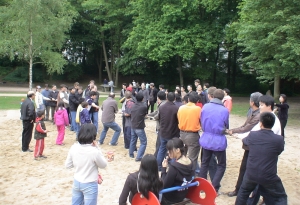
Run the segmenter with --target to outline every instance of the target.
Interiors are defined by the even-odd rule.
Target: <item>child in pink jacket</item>
[[[65,145],[63,144],[65,132],[65,126],[68,126],[69,124],[68,114],[66,109],[64,107],[64,102],[59,102],[54,115],[55,124],[56,124],[58,132],[58,135],[56,140],[56,144],[59,145]]]

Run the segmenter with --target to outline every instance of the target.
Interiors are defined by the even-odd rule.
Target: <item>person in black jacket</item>
[[[22,151],[25,152],[31,152],[33,151],[29,149],[29,145],[32,137],[32,133],[36,116],[35,109],[33,101],[35,97],[35,95],[33,91],[29,91],[27,95],[27,99],[22,103],[21,108],[21,119],[23,122],[22,142]]]
[[[182,140],[178,138],[174,138],[169,140],[166,146],[169,154],[170,162],[168,162],[168,157],[163,161],[162,166],[162,170],[161,177],[163,181],[164,189],[176,186],[183,186],[187,184],[192,182],[194,174],[192,161],[187,157],[186,158],[187,149]],[[164,193],[162,198],[161,205],[167,205],[180,202],[185,198],[188,191],[188,189],[185,190],[175,191]],[[167,167],[169,168],[167,173],[166,171]]]
[[[285,137],[284,130],[287,123],[288,117],[288,113],[289,105],[287,103],[287,98],[285,94],[281,94],[279,99],[280,103],[281,104],[277,104],[275,103],[273,104],[279,108],[277,108],[278,112],[278,116],[281,126],[281,134],[284,138]]]
[[[147,110],[149,110],[149,107],[151,107],[151,114],[154,110],[154,104],[155,104],[157,100],[157,96],[158,90],[155,88],[154,83],[150,83],[149,95],[148,108]]]
[[[48,98],[50,99],[49,104],[49,105],[51,108],[51,118],[54,123],[54,114],[57,104],[57,100],[58,94],[59,92],[55,89],[57,89],[56,85],[52,85],[52,89],[49,94]]]
[[[260,116],[260,126],[261,130],[255,131],[251,131],[249,135],[242,140],[244,145],[249,147],[249,156],[248,156],[246,172],[244,176],[243,181],[238,193],[235,203],[235,205],[245,205],[251,192],[259,185],[259,189],[266,205],[287,205],[287,196],[281,180],[277,174],[277,168],[278,158],[284,149],[284,142],[283,137],[273,133],[272,128],[275,123],[275,115],[270,112],[263,112]]]
[[[76,121],[76,116],[77,108],[80,102],[79,103],[79,99],[77,95],[76,96],[76,91],[75,87],[72,87],[71,90],[69,97],[69,106],[71,117],[71,131],[77,132],[78,128]]]
[[[157,160],[159,168],[160,171],[161,169],[161,165],[165,156],[167,151],[166,149],[166,145],[169,140],[175,137],[179,138],[180,136],[179,132],[178,123],[177,113],[179,108],[174,103],[175,98],[175,94],[173,92],[169,92],[167,95],[167,102],[161,106],[159,108],[160,130],[159,128],[160,144],[157,156]]]

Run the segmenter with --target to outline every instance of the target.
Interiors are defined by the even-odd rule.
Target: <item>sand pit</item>
[[[65,146],[59,146],[55,145],[55,141],[57,133],[56,127],[49,122],[46,122],[47,129],[52,131],[45,140],[45,149],[44,154],[49,157],[45,160],[33,161],[33,153],[25,153],[21,152],[21,141],[22,123],[19,119],[20,113],[18,109],[13,111],[0,111],[0,128],[1,132],[0,145],[0,161],[1,165],[0,172],[0,198],[1,204],[13,204],[17,205],[26,204],[31,204],[64,205],[71,204],[71,199],[73,175],[73,171],[64,168],[64,164],[69,148],[75,141],[75,133],[67,130],[65,138]],[[139,163],[128,157],[128,151],[124,149],[123,135],[120,136],[118,146],[112,147],[108,145],[112,135],[110,130],[104,143],[101,147],[103,152],[114,151],[115,156],[115,160],[109,163],[106,169],[101,170],[104,180],[99,189],[98,204],[106,205],[117,204],[119,196],[128,173],[136,171],[139,167]],[[300,141],[299,134],[300,128],[287,127],[286,132],[286,142],[285,151],[281,154],[278,165],[278,173],[282,180],[288,196],[289,205],[296,205],[300,204],[300,170],[299,147]],[[228,138],[227,161],[227,168],[224,176],[222,182],[221,192],[226,193],[233,190],[237,179],[240,163],[243,153],[240,140],[229,136]],[[146,131],[148,139],[148,144],[146,153],[154,153],[154,149],[156,137],[155,128],[155,122],[148,120],[146,122]],[[218,205],[234,205],[235,197],[230,198],[226,195],[220,195],[216,201]],[[241,125],[245,120],[245,118],[236,116],[230,116],[231,127],[235,127]],[[117,114],[116,121],[121,125],[121,115]],[[35,139],[31,140],[30,149],[34,149]],[[101,122],[99,126],[100,132],[102,128]]]

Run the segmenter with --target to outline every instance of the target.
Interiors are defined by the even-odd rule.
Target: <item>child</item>
[[[56,140],[56,144],[59,145],[64,145],[63,143],[65,132],[65,126],[68,126],[69,124],[68,114],[66,109],[64,107],[64,102],[62,101],[60,102],[59,102],[54,115],[55,123],[57,127],[58,133],[57,139]]]
[[[80,113],[82,110],[83,109],[81,105],[85,100],[84,98],[80,98],[79,101],[80,104],[79,105],[77,108],[76,115],[76,123],[77,127],[76,134],[76,139],[77,141],[79,131],[80,129]]]
[[[83,109],[81,110],[80,115],[80,123],[81,125],[89,123],[91,123],[91,121],[88,108],[88,104],[87,102],[83,102],[81,105]]]
[[[43,158],[47,158],[47,157],[43,155],[44,145],[44,138],[47,137],[47,132],[44,121],[43,122],[44,116],[44,112],[42,111],[38,111],[37,114],[36,123],[36,127],[34,135],[34,139],[36,139],[36,142],[34,154],[34,160],[38,160],[38,157]]]

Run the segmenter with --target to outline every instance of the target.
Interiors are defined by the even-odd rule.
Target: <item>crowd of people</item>
[[[208,178],[208,174],[213,186],[218,194],[226,168],[226,156],[227,140],[226,135],[232,135],[242,139],[244,154],[241,164],[238,179],[234,191],[228,193],[229,197],[237,196],[236,204],[240,205],[249,204],[257,204],[262,194],[265,204],[287,204],[287,197],[280,179],[277,174],[277,160],[284,147],[284,129],[287,122],[289,106],[286,95],[281,94],[279,99],[280,103],[276,104],[273,97],[256,92],[250,95],[249,108],[246,121],[242,126],[235,128],[229,127],[229,116],[233,106],[229,88],[219,89],[206,83],[202,86],[199,79],[194,80],[195,91],[192,85],[188,85],[186,92],[184,86],[177,85],[173,91],[165,89],[164,85],[160,85],[158,90],[153,83],[143,83],[139,84],[134,81],[128,85],[123,82],[119,100],[122,105],[122,123],[121,127],[115,120],[115,116],[119,109],[113,91],[99,106],[99,93],[92,79],[87,88],[83,89],[77,81],[72,88],[62,84],[58,92],[54,84],[50,90],[47,84],[42,92],[40,86],[36,86],[36,92],[29,91],[26,99],[21,106],[21,120],[23,121],[22,152],[32,152],[29,147],[35,121],[36,123],[34,137],[36,141],[34,159],[47,158],[43,153],[44,145],[44,139],[47,135],[47,131],[44,121],[52,121],[57,127],[57,135],[56,144],[62,146],[66,127],[70,124],[70,130],[75,132],[77,142],[70,149],[66,162],[66,168],[75,167],[72,204],[96,204],[97,198],[97,192],[98,168],[104,168],[108,163],[99,149],[104,142],[109,128],[115,131],[108,145],[117,147],[119,138],[122,131],[124,138],[124,148],[128,150],[128,156],[141,163],[139,171],[130,174],[127,178],[119,199],[119,204],[124,205],[132,200],[133,194],[140,192],[147,198],[150,190],[160,199],[161,204],[170,204],[180,202],[185,198],[187,191],[175,191],[159,195],[160,189],[183,185],[192,181],[194,177]],[[147,147],[147,134],[145,130],[145,120],[155,120],[157,137],[155,147],[155,153],[144,155]],[[103,127],[97,142],[96,138],[99,131],[98,123],[99,109],[102,110],[101,120]],[[277,106],[278,118],[274,113],[274,106]],[[93,191],[85,192],[85,188],[89,188]],[[138,150],[136,145],[139,139],[140,143]]]

